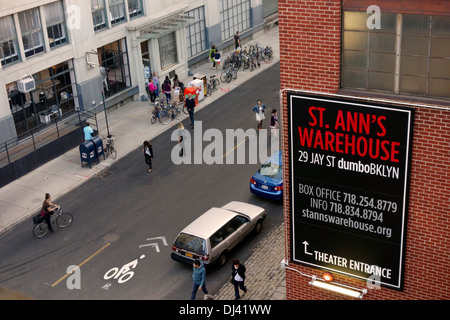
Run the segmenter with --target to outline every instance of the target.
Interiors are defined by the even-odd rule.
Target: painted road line
[[[105,245],[100,249],[85,260],[80,264],[76,267],[79,268],[89,261],[98,254],[109,246],[112,243],[108,243]],[[57,285],[71,274],[72,274],[75,269],[74,269],[69,273],[67,273],[52,285],[52,287],[55,287]]]

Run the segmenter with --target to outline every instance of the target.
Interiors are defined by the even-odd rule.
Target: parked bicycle
[[[54,213],[50,216],[50,220],[53,230],[56,225],[60,228],[64,228],[70,226],[73,221],[73,216],[69,213],[65,213],[59,205],[54,211]],[[33,230],[33,235],[38,238],[45,236],[48,232],[49,228],[44,218],[42,218],[40,212],[37,216],[33,217],[33,221],[34,225]]]
[[[175,119],[179,119],[178,120],[182,118],[182,110],[177,105],[177,103],[173,102],[172,103],[167,106],[167,107],[169,111],[171,116],[171,120]]]
[[[230,83],[232,79],[236,79],[237,77],[237,71],[239,70],[232,65],[230,65],[221,73],[220,77],[220,81]]]
[[[263,51],[263,58],[265,63],[269,63],[272,62],[273,58],[273,51],[271,47],[270,46],[266,46]]]
[[[114,143],[115,137],[112,135],[110,134],[106,136],[106,141],[104,151],[107,157],[109,157],[109,155],[112,159],[116,159],[117,155],[117,151],[114,145]]]
[[[158,105],[159,104],[155,103],[154,108],[152,112],[151,123],[154,124],[158,118],[159,122],[166,125],[167,124],[171,121],[171,116],[169,112],[166,108],[158,107]],[[162,101],[161,99],[160,102]]]
[[[207,95],[211,95],[213,91],[213,90],[217,90],[220,84],[220,82],[216,75],[212,75],[208,81],[207,82]]]

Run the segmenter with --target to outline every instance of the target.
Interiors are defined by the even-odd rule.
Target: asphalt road
[[[32,224],[26,221],[0,238],[0,285],[13,289],[38,299],[48,300],[67,299],[99,300],[122,299],[189,300],[192,283],[192,267],[173,261],[170,257],[172,243],[179,231],[212,206],[221,206],[233,200],[244,201],[264,207],[268,215],[263,225],[263,231],[257,236],[248,238],[230,254],[244,261],[259,241],[283,220],[282,203],[260,198],[249,192],[249,178],[259,169],[260,163],[252,164],[247,156],[246,164],[188,164],[175,165],[171,160],[171,152],[176,143],[170,140],[174,128],[151,140],[154,150],[153,171],[149,175],[140,146],[128,155],[117,161],[100,176],[93,178],[69,194],[58,200],[65,210],[73,214],[74,222],[69,228],[60,230],[41,239],[34,238],[31,232]],[[197,113],[194,120],[202,122],[203,132],[211,128],[220,129],[224,138],[224,153],[229,152],[225,146],[225,129],[243,129],[256,128],[255,115],[251,110],[259,97],[268,108],[264,128],[268,128],[271,108],[279,108],[279,63],[273,66]],[[229,262],[225,267],[208,269],[206,285],[210,293],[217,292],[229,277]],[[115,274],[132,261],[136,264],[124,278],[121,284]],[[79,277],[65,275],[74,268],[68,266],[80,266],[76,273]],[[66,283],[81,284],[81,289],[69,289]],[[204,141],[202,151],[213,142]],[[248,150],[247,143],[236,147]],[[189,123],[187,119],[183,122],[187,129]],[[203,294],[199,293],[196,299],[202,299]]]

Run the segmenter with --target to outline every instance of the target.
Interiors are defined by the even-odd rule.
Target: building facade
[[[19,141],[34,131],[40,131],[51,125],[54,119],[64,119],[78,110],[87,110],[101,103],[104,98],[107,107],[131,99],[136,100],[145,95],[147,79],[155,72],[161,81],[168,75],[172,79],[175,73],[181,78],[187,75],[189,66],[207,57],[211,45],[221,48],[232,44],[234,32],[239,31],[245,38],[264,27],[264,15],[270,15],[276,8],[276,1],[268,0],[265,12],[261,0],[197,0],[193,1],[177,0],[158,1],[154,0],[45,0],[31,1],[19,0],[14,2],[4,3],[0,9],[0,139],[2,144],[9,141]]]
[[[330,290],[341,290],[369,300],[398,299],[450,299],[449,283],[441,277],[450,267],[449,226],[450,202],[448,197],[450,168],[448,160],[450,153],[450,1],[367,1],[355,0],[305,1],[279,0],[282,138],[284,162],[284,205],[286,232],[286,281],[287,299],[347,299],[345,295]]]

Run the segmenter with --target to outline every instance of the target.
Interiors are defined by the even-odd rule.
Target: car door
[[[230,233],[229,238],[229,249],[233,248],[246,237],[250,230],[250,221],[245,217],[240,215],[236,215],[228,224],[228,229]]]

